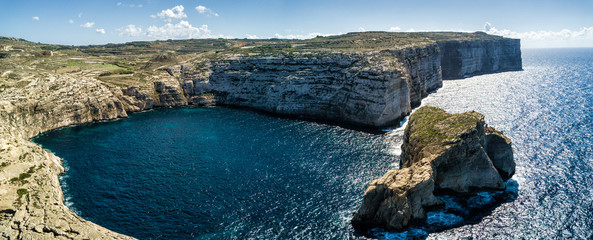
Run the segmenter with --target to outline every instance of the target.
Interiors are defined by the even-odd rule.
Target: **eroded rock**
[[[405,131],[404,141],[402,148],[401,169],[391,170],[382,177],[371,182],[365,193],[361,207],[354,214],[352,222],[356,227],[382,227],[388,230],[399,230],[416,221],[424,221],[426,217],[425,208],[437,206],[442,202],[434,195],[445,194],[467,195],[482,191],[493,191],[506,189],[503,181],[513,176],[515,167],[510,140],[501,133],[491,128],[485,127],[484,116],[474,111],[457,114],[450,114],[441,109],[434,107],[422,107],[412,114]]]

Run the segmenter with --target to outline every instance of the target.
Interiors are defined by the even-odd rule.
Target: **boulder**
[[[426,208],[439,206],[443,203],[435,196],[441,194],[469,195],[484,191],[496,191],[505,189],[504,181],[513,175],[515,166],[510,140],[500,132],[485,126],[484,115],[473,111],[457,114],[450,114],[436,107],[422,107],[412,114],[405,131],[404,142],[402,146],[401,169],[391,170],[382,177],[371,182],[364,195],[362,205],[354,214],[352,224],[359,228],[381,227],[388,230],[399,230],[414,222],[423,222],[426,218]]]
[[[504,181],[510,179],[515,172],[515,163],[513,160],[513,153],[511,144],[511,140],[507,137],[501,132],[494,129],[495,128],[487,127],[485,128],[486,134],[486,150],[489,157],[492,161],[495,167],[500,174]]]

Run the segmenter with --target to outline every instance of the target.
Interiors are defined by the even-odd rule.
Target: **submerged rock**
[[[420,222],[426,219],[426,208],[438,206],[443,203],[434,195],[443,194],[468,195],[483,191],[505,190],[505,185],[503,181],[513,176],[515,167],[510,140],[500,132],[485,126],[484,115],[473,111],[457,114],[450,114],[436,107],[422,107],[412,114],[405,131],[404,142],[402,146],[401,169],[391,170],[382,177],[371,182],[365,193],[361,207],[355,212],[352,220],[353,226],[362,228],[375,227],[382,227],[388,230],[399,230],[414,222]]]

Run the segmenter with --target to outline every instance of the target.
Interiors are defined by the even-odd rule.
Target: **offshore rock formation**
[[[443,203],[434,195],[445,193],[449,194],[466,195],[482,191],[494,191],[506,189],[503,181],[513,176],[515,166],[510,140],[501,133],[485,126],[484,118],[482,114],[473,111],[459,114],[448,114],[444,110],[433,107],[422,107],[412,114],[405,130],[404,142],[402,148],[401,169],[391,170],[382,177],[371,182],[365,193],[361,207],[355,212],[352,221],[353,225],[364,228],[380,226],[388,230],[399,230],[414,222],[423,221],[426,217],[426,208],[438,206]]]

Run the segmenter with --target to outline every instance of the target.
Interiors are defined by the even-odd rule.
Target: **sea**
[[[483,113],[488,125],[502,131],[512,140],[517,168],[505,191],[479,194],[467,197],[440,196],[446,203],[444,208],[428,212],[426,223],[413,226],[400,232],[387,232],[378,228],[365,231],[353,229],[350,220],[371,180],[398,166],[405,121],[401,127],[372,130],[274,116],[243,109],[232,109],[223,107],[162,109],[132,114],[126,119],[63,128],[42,134],[32,140],[63,159],[66,171],[60,178],[66,205],[82,217],[115,231],[141,239],[473,239],[593,239],[593,48],[576,49],[522,49],[523,70],[476,76],[458,80],[444,81],[443,86],[422,101],[422,105],[437,106],[454,113],[474,110]]]

